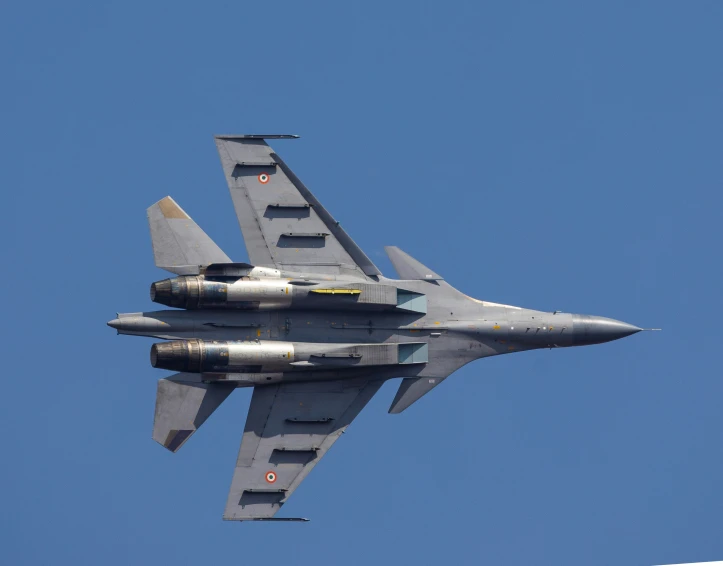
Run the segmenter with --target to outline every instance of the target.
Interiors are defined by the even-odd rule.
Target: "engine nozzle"
[[[186,372],[197,373],[201,371],[201,362],[204,357],[202,342],[198,340],[181,340],[168,342],[152,344],[150,352],[150,359],[152,367],[156,368],[182,372]]]
[[[151,301],[160,303],[161,304],[167,304],[171,301],[173,296],[172,291],[171,279],[166,279],[152,283],[150,287],[150,295]]]
[[[198,276],[182,276],[177,278],[163,280],[152,283],[150,287],[150,297],[152,301],[161,304],[172,307],[191,309],[199,308],[201,301],[203,281]]]

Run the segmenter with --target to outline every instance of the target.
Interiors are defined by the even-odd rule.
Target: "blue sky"
[[[120,2],[5,2],[0,9],[0,106],[3,212],[3,380],[0,417],[5,433],[0,470],[0,562],[10,564],[209,564],[218,563],[355,564],[638,565],[723,559],[723,387],[720,346],[723,143],[722,3],[718,2],[159,2]],[[383,271],[394,274],[382,246],[396,244],[473,297],[536,308],[603,315],[665,330],[595,347],[504,356],[470,364],[402,415],[386,414],[397,383],[387,383],[284,508],[286,514],[312,517],[309,524],[239,524],[220,521],[251,391],[237,391],[178,454],[170,454],[150,439],[156,382],[164,374],[148,365],[149,339],[118,337],[104,324],[117,312],[151,310],[147,286],[166,275],[154,267],[144,209],[169,193],[235,261],[247,258],[212,140],[213,133],[297,132],[303,139],[273,145]]]

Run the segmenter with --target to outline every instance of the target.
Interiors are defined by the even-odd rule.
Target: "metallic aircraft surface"
[[[174,310],[121,314],[107,324],[122,334],[148,336],[166,340],[151,346],[151,365],[178,372],[158,382],[153,439],[175,453],[238,386],[254,388],[223,519],[230,520],[279,520],[275,514],[387,379],[403,378],[388,412],[400,413],[467,363],[485,357],[542,348],[578,346],[611,341],[639,332],[641,328],[604,317],[532,310],[469,298],[449,284],[439,275],[394,246],[385,249],[400,278],[386,278],[265,140],[298,137],[275,135],[224,135],[214,138],[251,263],[234,263],[169,196],[147,209],[156,265],[176,276],[151,284],[151,300]]]

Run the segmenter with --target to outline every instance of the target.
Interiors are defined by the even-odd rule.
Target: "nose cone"
[[[108,326],[115,329],[119,329],[122,323],[121,323],[120,319],[116,318],[112,320],[107,322]]]
[[[621,321],[603,317],[587,315],[573,315],[573,345],[587,345],[607,342],[619,339],[636,333],[642,330],[641,328]]]

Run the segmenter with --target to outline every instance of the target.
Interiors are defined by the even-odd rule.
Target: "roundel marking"
[[[269,175],[266,173],[262,173],[258,175],[258,179],[261,184],[267,184],[270,179]]]
[[[268,483],[272,484],[276,481],[277,477],[276,473],[272,471],[268,471],[265,475],[265,479]]]

